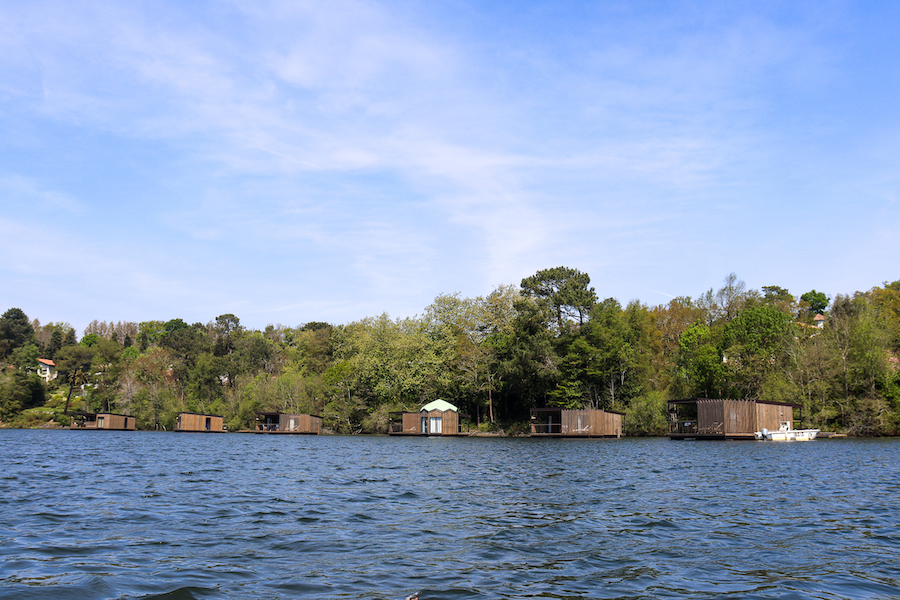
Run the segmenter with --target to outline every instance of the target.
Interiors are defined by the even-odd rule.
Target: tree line
[[[258,412],[275,411],[321,415],[327,428],[339,433],[386,432],[390,411],[413,410],[438,397],[457,404],[475,428],[525,428],[531,407],[614,409],[625,413],[625,429],[629,435],[658,435],[667,432],[667,400],[695,397],[765,400],[802,403],[805,425],[863,435],[897,435],[900,431],[900,281],[833,299],[813,290],[797,297],[777,285],[752,291],[732,273],[719,289],[652,307],[633,300],[624,306],[614,298],[599,300],[587,274],[566,266],[539,271],[516,286],[502,284],[484,297],[438,296],[418,317],[394,319],[385,314],[342,325],[313,322],[294,327],[270,325],[261,331],[244,328],[235,314],[220,315],[210,322],[189,324],[180,319],[134,323],[92,321],[80,339],[68,323],[40,324],[15,307],[0,316],[0,421],[15,424],[36,407],[50,407],[58,422],[66,424],[69,411],[114,412],[134,415],[140,429],[171,429],[180,411],[223,415],[230,431],[251,428]],[[35,372],[39,357],[54,361],[60,376],[46,384]]]

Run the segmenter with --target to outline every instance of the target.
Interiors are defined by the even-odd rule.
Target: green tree
[[[762,286],[763,296],[760,303],[772,306],[785,313],[791,315],[796,314],[795,300],[793,296],[787,289],[777,286]]]
[[[13,365],[22,370],[32,370],[36,367],[38,359],[40,355],[38,347],[32,343],[28,342],[12,350],[8,361]]]
[[[539,271],[534,275],[522,280],[521,287],[523,295],[534,298],[550,309],[555,316],[557,329],[562,330],[565,320],[574,319],[582,326],[585,322],[591,309],[597,300],[594,288],[590,287],[590,276],[577,270],[563,266]]]
[[[801,301],[808,309],[811,314],[824,314],[829,302],[828,298],[824,293],[813,290],[800,296]]]
[[[8,358],[13,351],[29,342],[33,343],[34,331],[32,326],[26,314],[20,308],[9,308],[0,318],[0,361]]]
[[[88,375],[91,371],[91,366],[94,353],[90,347],[79,345],[63,346],[57,354],[55,362],[59,373],[69,384],[69,390],[67,395],[64,413],[67,413],[74,389],[83,385],[88,382]]]
[[[667,398],[665,392],[659,391],[651,391],[646,394],[638,396],[632,399],[625,408],[625,416],[623,426],[626,435],[633,436],[661,436],[666,434],[668,425],[667,418]]]
[[[739,279],[735,273],[731,273],[725,277],[723,287],[716,293],[716,304],[719,308],[721,312],[721,317],[725,322],[729,322],[738,314],[747,298],[747,293],[745,281]]]
[[[769,376],[781,372],[788,357],[787,352],[788,343],[794,333],[790,316],[771,305],[760,305],[747,308],[738,313],[733,320],[726,325],[723,337],[723,355],[725,359],[725,371],[730,397],[759,400],[764,380]]]
[[[11,371],[3,370],[0,374],[0,421],[9,421],[19,414],[22,410],[43,404],[46,399],[46,389],[40,377],[33,373],[29,374],[19,370]]]
[[[453,381],[446,394],[466,412],[474,413],[478,418],[483,407],[490,422],[495,422],[493,394],[499,385],[495,347],[487,341],[490,337],[510,330],[515,310],[513,305],[519,293],[511,286],[501,286],[486,297],[462,298],[457,294],[438,296],[426,310],[425,319],[429,330],[435,339],[450,339],[454,345],[453,351],[447,354],[450,361],[448,365]]]
[[[122,368],[120,361],[122,350],[118,343],[110,339],[98,337],[91,347],[92,352],[91,367],[91,382],[92,386],[91,397],[99,401],[102,412],[111,412],[119,386],[119,378]]]
[[[707,323],[699,322],[691,326],[682,334],[676,359],[677,375],[673,387],[675,397],[694,397],[721,398],[725,396],[726,380],[722,354],[719,348],[721,333],[719,328],[713,329]]]
[[[493,346],[497,363],[498,378],[504,382],[499,395],[503,415],[512,418],[527,418],[530,408],[545,405],[550,391],[555,388],[559,377],[559,361],[548,326],[549,321],[555,317],[547,305],[532,298],[526,297],[515,301],[516,315],[508,331],[491,336],[489,343]]]
[[[559,352],[563,357],[560,363],[560,382],[550,394],[554,404],[571,408],[610,408],[617,404],[627,405],[631,399],[650,391],[652,385],[654,360],[663,363],[659,356],[661,352],[660,333],[650,311],[638,302],[631,302],[625,309],[612,297],[595,305],[586,324],[560,338]]]

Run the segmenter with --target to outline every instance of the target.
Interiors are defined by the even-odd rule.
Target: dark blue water
[[[517,598],[900,598],[900,440],[826,440],[789,444],[757,442],[673,442],[665,439],[565,440],[461,438],[305,437],[124,432],[0,430],[0,598],[165,598],[169,599],[288,598],[402,599],[420,589],[422,600]]]

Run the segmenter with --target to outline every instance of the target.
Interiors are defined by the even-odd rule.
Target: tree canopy
[[[867,435],[900,434],[900,280],[832,300],[815,290],[796,298],[782,286],[770,285],[753,291],[733,273],[725,277],[721,287],[652,307],[634,301],[624,305],[614,298],[599,300],[587,274],[569,267],[554,267],[474,298],[442,293],[418,317],[394,318],[384,314],[337,326],[314,320],[293,327],[271,323],[262,332],[246,328],[235,314],[222,314],[205,323],[189,323],[179,318],[139,323],[92,321],[80,340],[66,323],[42,325],[15,307],[0,316],[0,420],[13,419],[51,394],[66,410],[113,411],[135,415],[140,429],[171,428],[179,411],[222,414],[232,431],[250,427],[259,411],[304,412],[322,416],[328,429],[343,433],[384,432],[392,410],[414,410],[439,397],[454,403],[477,427],[490,428],[528,423],[530,409],[548,407],[615,409],[624,412],[627,431],[636,434],[663,434],[667,423],[666,400],[698,396],[800,402],[809,425]],[[36,375],[38,357],[55,361],[60,377],[46,383]]]

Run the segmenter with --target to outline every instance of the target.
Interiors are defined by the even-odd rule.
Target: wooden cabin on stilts
[[[391,420],[388,431],[390,435],[424,436],[454,436],[463,435],[461,431],[460,414],[457,407],[441,399],[438,399],[423,406],[419,412],[394,412],[390,413]]]
[[[623,421],[624,413],[595,409],[566,409],[549,407],[551,408],[536,408],[531,410],[531,437],[609,437],[620,438],[623,434]]]
[[[784,422],[792,423],[802,420],[802,413],[795,418],[794,410],[800,412],[801,404],[756,400],[739,400],[695,398],[691,399],[668,401],[669,437],[674,440],[693,439],[716,439],[751,440],[755,439],[754,433],[763,429],[777,430]]]

